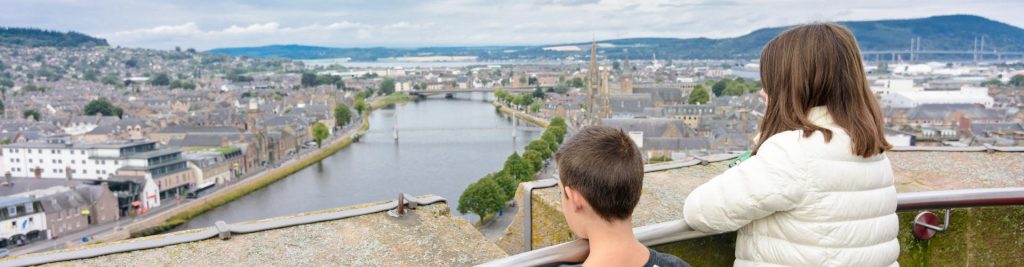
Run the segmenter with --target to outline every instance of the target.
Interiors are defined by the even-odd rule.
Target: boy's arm
[[[799,155],[799,135],[781,133],[768,139],[760,148],[758,154],[754,156],[697,188],[689,194],[684,205],[684,219],[688,225],[701,232],[725,232],[734,231],[754,220],[762,218],[778,211],[791,210],[803,200],[805,193],[803,176],[804,160]]]

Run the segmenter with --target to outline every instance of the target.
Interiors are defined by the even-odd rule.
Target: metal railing
[[[524,195],[523,200],[524,222],[523,235],[525,251],[529,251],[533,249],[532,242],[532,209],[532,191],[535,189],[552,187],[558,184],[556,179],[543,179],[539,180],[523,183],[523,189]],[[702,157],[696,157],[692,160],[651,165],[644,165],[644,173],[656,172],[716,162],[731,160],[737,158],[740,154],[721,154]]]
[[[905,211],[935,208],[955,208],[1012,205],[1024,205],[1024,188],[1011,188],[971,189],[922,192],[900,193],[897,197],[897,211]],[[577,240],[526,252],[482,264],[478,266],[534,266],[562,262],[572,262],[585,258],[589,248],[586,240]],[[684,220],[680,219],[641,227],[634,228],[634,233],[639,241],[646,246],[653,246],[718,234],[719,233],[705,233],[694,230],[688,226]]]

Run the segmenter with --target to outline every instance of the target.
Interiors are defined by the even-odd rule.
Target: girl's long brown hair
[[[831,141],[833,132],[808,121],[807,112],[813,107],[826,106],[835,123],[844,129],[851,138],[853,153],[866,158],[882,153],[892,147],[884,138],[881,110],[868,84],[857,43],[852,33],[843,26],[830,23],[815,23],[790,29],[771,40],[763,49],[760,62],[760,74],[765,92],[768,96],[767,107],[764,117],[759,126],[761,134],[753,153],[770,137],[784,131],[801,130],[806,138],[816,131],[822,132],[827,142]]]

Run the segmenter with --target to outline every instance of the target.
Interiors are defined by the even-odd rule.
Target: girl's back
[[[880,109],[867,85],[855,40],[846,29],[834,24],[813,24],[792,29],[775,38],[762,51],[761,73],[767,100],[767,110],[759,128],[761,135],[752,157],[691,192],[684,206],[684,219],[695,229],[708,232],[738,231],[735,265],[828,266],[894,266],[899,253],[896,195],[890,163],[883,152],[891,147],[884,139]]]

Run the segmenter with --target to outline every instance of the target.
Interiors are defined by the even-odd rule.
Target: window
[[[13,217],[18,215],[16,206],[9,206],[10,207],[7,207],[8,215],[9,217]],[[14,223],[16,222],[11,222]]]
[[[42,149],[37,149],[37,151],[40,155],[41,154],[43,153]]]
[[[25,206],[26,213],[34,213],[34,208],[33,203],[26,203]]]
[[[33,159],[30,158],[28,161],[28,163],[33,163]]]
[[[75,160],[73,158],[70,162],[71,164],[75,164]]]

